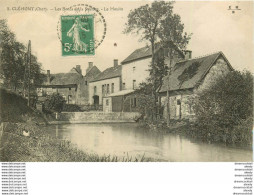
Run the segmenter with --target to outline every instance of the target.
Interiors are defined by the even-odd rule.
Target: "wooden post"
[[[171,73],[171,69],[172,57],[172,47],[170,50],[170,61],[168,73],[167,89],[167,105],[166,103],[167,107],[167,126],[169,126],[170,116],[170,105],[169,100],[170,102],[169,93],[169,87],[170,89],[169,84],[169,77]]]

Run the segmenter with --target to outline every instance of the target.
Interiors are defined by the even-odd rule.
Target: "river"
[[[100,155],[107,155],[128,156],[136,157],[140,158],[144,155],[148,158],[158,159],[162,161],[193,162],[224,162],[233,161],[231,162],[240,161],[252,161],[252,151],[247,149],[226,146],[222,144],[209,144],[187,138],[179,135],[151,132],[139,127],[137,123],[123,123],[121,124],[78,124],[56,125],[47,126],[46,129],[51,136],[55,136],[61,139],[65,139],[69,140],[78,147],[78,148],[90,153],[96,153]]]

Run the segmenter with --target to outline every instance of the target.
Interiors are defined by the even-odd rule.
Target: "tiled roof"
[[[47,82],[47,75],[44,76],[44,83],[43,81],[42,85],[64,85],[77,84],[81,82],[83,76],[75,69],[77,68],[72,68],[69,73],[63,73],[51,74],[50,77],[50,83]]]
[[[119,77],[121,76],[122,66],[119,65],[115,67],[111,67],[105,70],[99,74],[92,80],[89,82],[93,82],[103,80],[112,78]]]
[[[228,62],[223,53],[222,52],[218,52],[213,54],[201,57],[183,61],[178,62],[174,67],[170,75],[163,78],[163,83],[161,88],[158,92],[165,92],[168,88],[170,92],[171,91],[182,89],[187,89],[194,88],[203,78],[215,61],[219,56],[223,56],[226,60]],[[229,66],[231,66],[230,63]]]
[[[150,57],[152,56],[152,47],[150,46],[147,46],[137,49],[133,52],[125,59],[122,62],[122,64],[124,64],[140,59]],[[171,41],[168,41],[166,44],[170,47],[172,47],[179,52],[184,56],[182,51]],[[158,45],[160,44],[158,43],[156,43],[155,46],[155,54],[158,51],[163,47]]]
[[[63,73],[51,74],[50,77],[50,83],[47,83],[47,75],[45,75],[43,84],[41,85],[56,85],[54,86],[61,85],[65,85],[78,84],[82,82],[85,82],[83,78],[82,74],[79,73],[76,68],[72,68],[69,73]],[[93,66],[86,75],[85,74],[86,79],[90,80],[97,76],[100,72],[100,70],[95,66]]]
[[[94,66],[86,73],[85,77],[93,77],[101,73],[101,71],[95,66]]]
[[[50,85],[62,85],[73,84],[77,84],[81,81],[82,77],[83,76],[77,73],[59,73],[57,74],[52,74],[51,76],[51,80]]]
[[[152,51],[151,46],[149,47],[150,46],[147,46],[137,49],[132,53],[125,59],[122,61],[122,65],[123,64],[139,59],[147,57],[151,57],[152,55]]]

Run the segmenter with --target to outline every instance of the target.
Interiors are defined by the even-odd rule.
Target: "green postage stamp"
[[[62,55],[65,56],[84,56],[93,55],[95,54],[94,45],[94,16],[92,15],[71,15],[67,16],[61,16],[61,28],[62,36],[61,34],[62,44]]]

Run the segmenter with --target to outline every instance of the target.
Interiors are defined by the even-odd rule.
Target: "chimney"
[[[118,65],[118,59],[114,59],[114,67],[117,67]]]
[[[188,50],[184,50],[185,60],[191,59],[192,57],[192,51]]]
[[[47,70],[47,83],[50,84],[50,70]]]
[[[93,66],[93,62],[89,62],[89,68],[92,68]]]
[[[81,66],[80,65],[76,65],[76,69],[81,75],[82,73]]]
[[[86,73],[88,73],[93,66],[93,62],[88,62],[88,68],[86,69]]]

